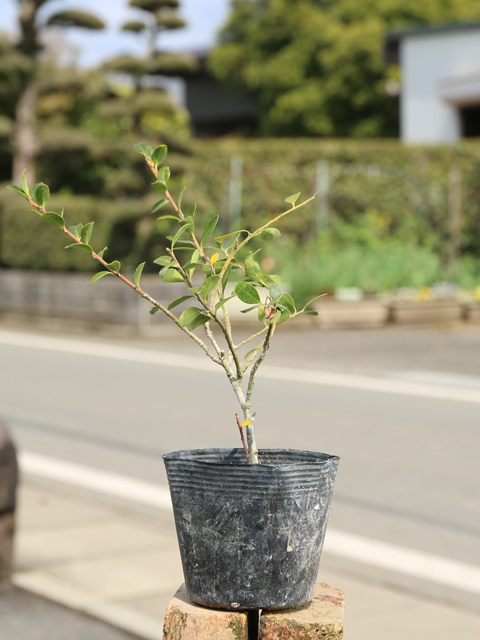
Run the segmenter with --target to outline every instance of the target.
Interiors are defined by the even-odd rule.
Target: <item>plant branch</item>
[[[264,359],[270,345],[270,341],[275,329],[276,323],[272,321],[268,328],[267,333],[260,352],[257,357],[254,363],[251,371],[249,376],[248,383],[247,391],[245,399],[247,404],[250,404],[254,385],[255,377],[256,374],[260,365]]]

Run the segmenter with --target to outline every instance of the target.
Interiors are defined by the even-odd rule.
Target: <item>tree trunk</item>
[[[16,112],[16,122],[13,143],[13,161],[12,178],[13,184],[20,185],[22,172],[26,169],[29,182],[32,184],[36,182],[35,167],[35,162],[38,152],[37,128],[36,123],[36,110],[37,88],[35,79],[33,76],[27,83],[23,92],[18,100]]]

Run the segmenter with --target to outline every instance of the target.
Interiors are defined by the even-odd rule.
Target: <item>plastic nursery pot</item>
[[[259,452],[259,465],[248,465],[242,449],[208,449],[176,452],[164,455],[187,591],[191,599],[198,604],[221,609],[264,609],[277,610],[304,605],[311,601],[318,570],[339,458],[327,454],[290,450],[264,450]]]

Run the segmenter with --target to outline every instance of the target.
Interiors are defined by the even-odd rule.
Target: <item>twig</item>
[[[245,452],[247,458],[248,464],[251,464],[251,461],[246,441],[244,435],[242,426],[240,422],[240,419],[237,413],[235,415],[238,428],[239,428],[240,434],[240,435]]]

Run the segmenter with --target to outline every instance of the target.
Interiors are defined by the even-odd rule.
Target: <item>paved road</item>
[[[342,333],[321,333],[308,331],[281,333],[256,386],[257,436],[260,447],[290,447],[326,451],[342,457],[330,525],[338,530],[479,567],[480,503],[479,493],[480,331],[397,331]],[[41,337],[0,332],[0,407],[22,449],[151,482],[165,482],[160,454],[174,449],[219,446],[238,446],[233,414],[238,410],[229,386],[214,365],[193,350],[190,344],[171,335],[154,343],[110,341],[103,339]],[[359,568],[376,580],[386,579],[384,573],[371,569]],[[398,585],[412,587],[402,578]]]
[[[5,640],[133,640],[137,637],[103,623],[87,616],[65,608],[14,587],[1,591],[0,604],[0,616],[1,622],[0,637]]]

